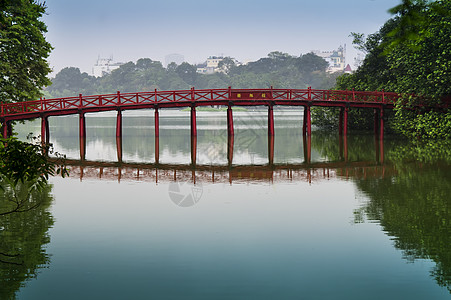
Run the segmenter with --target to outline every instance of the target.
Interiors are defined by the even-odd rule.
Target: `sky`
[[[391,16],[386,10],[400,3],[400,0],[231,0],[224,1],[209,0],[46,0],[47,13],[42,20],[47,24],[48,30],[46,37],[54,48],[49,58],[50,65],[55,74],[65,67],[78,67],[83,72],[92,73],[92,68],[99,57],[106,58],[113,57],[115,62],[135,62],[140,58],[148,58],[163,62],[166,55],[176,53],[184,55],[186,61],[192,64],[204,62],[208,56],[231,56],[243,62],[254,61],[266,56],[270,51],[279,51],[298,56],[314,50],[329,51],[346,44],[347,54],[347,62],[354,68],[354,57],[358,54],[352,44],[351,32],[370,34],[376,32]]]

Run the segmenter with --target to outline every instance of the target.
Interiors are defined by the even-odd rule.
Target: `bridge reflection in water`
[[[67,164],[70,171],[70,176],[81,179],[129,180],[163,182],[178,181],[198,183],[199,182],[222,183],[265,181],[271,182],[278,181],[303,181],[311,183],[317,181],[333,178],[366,178],[367,176],[383,178],[388,175],[392,175],[397,172],[392,165],[384,163],[383,140],[376,139],[375,148],[375,158],[371,161],[348,161],[348,148],[346,136],[341,136],[339,148],[341,161],[332,162],[311,162],[311,137],[303,134],[304,156],[304,162],[299,164],[274,164],[274,136],[268,136],[268,163],[263,165],[233,165],[233,136],[228,138],[227,165],[208,165],[196,163],[196,137],[191,137],[191,164],[159,164],[158,137],[156,137],[155,148],[155,163],[132,163],[122,162],[122,153],[121,140],[117,141],[118,162],[89,161],[84,159],[76,160],[67,160]]]

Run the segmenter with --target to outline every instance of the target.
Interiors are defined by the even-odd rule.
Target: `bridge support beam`
[[[304,106],[304,110],[303,127],[303,135],[306,135],[311,136],[311,108],[308,104],[307,106]]]
[[[269,165],[273,165],[274,161],[274,135],[268,135],[268,161]]]
[[[273,106],[274,105],[270,104],[268,106],[268,135],[270,136],[274,136],[274,121],[273,110]]]
[[[86,148],[86,126],[85,117],[84,113],[80,112],[79,117],[79,138],[80,154],[80,158],[81,160],[85,160]]]
[[[158,108],[159,107],[155,106],[154,118],[155,130],[155,163],[158,164],[159,164],[159,113]]]
[[[228,136],[234,136],[233,118],[233,115],[231,106],[229,105],[227,109],[227,120]]]
[[[42,116],[41,119],[41,144],[44,145],[48,145],[49,143],[49,134],[50,136],[49,130],[49,126],[48,117],[46,116]]]
[[[191,138],[191,165],[194,166],[196,165],[196,161],[197,147],[197,137],[196,135],[192,135]]]
[[[119,108],[117,112],[116,129],[116,138],[122,138],[122,112]]]
[[[159,137],[159,114],[158,107],[155,107],[154,117],[155,127],[155,138]]]
[[[81,138],[85,138],[86,136],[86,126],[85,117],[84,113],[80,113],[79,116],[79,137]]]
[[[117,156],[118,162],[122,162],[122,136],[118,137],[116,137],[117,154]]]
[[[155,163],[158,164],[159,164],[159,138],[157,135],[155,138]]]
[[[308,163],[307,164],[311,163],[311,136],[304,134],[303,137],[303,141],[304,159],[304,163]]]
[[[233,155],[234,139],[234,135],[229,135],[228,138],[228,148],[227,155],[228,165],[231,166],[232,166],[233,160]]]
[[[196,118],[196,110],[194,104],[191,108],[191,136],[197,136]]]

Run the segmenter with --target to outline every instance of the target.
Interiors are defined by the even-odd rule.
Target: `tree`
[[[7,192],[11,196],[7,198],[9,205],[2,205],[10,209],[0,212],[0,216],[10,214],[14,212],[25,212],[35,207],[30,205],[30,197],[34,191],[39,191],[44,188],[49,177],[56,174],[61,174],[64,178],[68,173],[64,164],[65,157],[57,153],[53,153],[59,158],[57,163],[49,161],[48,154],[52,154],[53,151],[50,145],[42,145],[38,142],[23,142],[14,137],[0,138],[0,191]],[[26,187],[24,195],[24,186]]]
[[[52,81],[52,84],[45,90],[53,97],[63,97],[74,96],[80,94],[91,94],[95,92],[95,86],[98,79],[93,76],[91,76],[86,73],[81,73],[79,68],[72,67],[68,67],[61,70],[55,77]]]
[[[44,35],[47,31],[46,25],[40,19],[46,10],[45,3],[40,3],[34,0],[2,0],[0,3],[1,12],[0,13],[0,103],[34,100],[39,97],[43,88],[51,83],[47,76],[51,70],[46,59],[47,59],[52,49],[51,45],[46,41]]]
[[[29,198],[30,206],[34,206],[35,208],[22,212],[18,212],[0,216],[0,254],[0,299],[16,299],[15,293],[29,280],[37,277],[41,269],[48,267],[50,260],[50,256],[46,250],[46,246],[50,241],[50,236],[48,230],[54,225],[54,219],[50,212],[50,206],[52,202],[51,189],[52,185],[47,185],[41,190],[32,192]],[[0,212],[7,210],[8,200],[11,195],[8,191],[4,192],[0,190]],[[22,184],[19,190],[22,193],[27,193],[27,186]]]
[[[230,57],[226,57],[220,61],[218,65],[218,68],[222,70],[225,74],[233,73],[234,69],[235,67],[236,69],[236,64],[234,59]]]
[[[176,73],[188,84],[192,86],[194,86],[197,78],[197,72],[196,67],[186,62],[181,63],[176,69]]]
[[[300,72],[305,73],[310,73],[316,71],[320,71],[325,72],[328,66],[328,63],[322,58],[318,56],[313,53],[308,53],[304,55],[303,55],[298,59],[296,64]]]
[[[355,73],[338,78],[336,89],[375,90],[382,90],[406,94],[414,94],[421,97],[406,97],[405,101],[397,103],[396,114],[392,124],[393,128],[412,139],[416,138],[451,139],[451,112],[447,110],[437,112],[432,109],[443,99],[451,97],[451,65],[450,61],[451,51],[451,0],[439,0],[431,2],[405,0],[402,4],[392,9],[396,15],[387,21],[378,32],[370,35],[365,39],[362,34],[353,34],[358,49],[364,50],[367,54],[362,64]],[[419,98],[423,105],[430,108],[420,109],[414,105]],[[370,116],[361,119],[372,120]],[[350,114],[351,121],[354,116]]]

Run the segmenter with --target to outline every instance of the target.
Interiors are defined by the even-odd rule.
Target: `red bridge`
[[[72,97],[53,99],[42,99],[34,101],[1,104],[0,120],[3,126],[3,136],[6,137],[8,133],[8,122],[16,120],[23,120],[37,118],[42,118],[42,139],[48,140],[49,131],[48,126],[48,117],[75,114],[80,114],[80,138],[84,138],[86,134],[84,113],[118,110],[116,134],[119,138],[122,134],[122,110],[155,108],[155,136],[159,136],[158,108],[191,107],[191,135],[196,137],[196,113],[195,108],[199,106],[218,105],[227,106],[228,133],[233,136],[233,127],[232,106],[268,106],[268,135],[274,135],[273,105],[298,106],[304,106],[303,130],[307,135],[311,135],[311,125],[310,110],[311,106],[334,107],[341,107],[339,130],[341,134],[346,135],[348,110],[351,107],[375,108],[375,128],[379,128],[380,135],[383,136],[383,114],[385,108],[392,109],[396,101],[400,98],[400,94],[383,92],[338,91],[330,90],[298,89],[232,89],[226,89],[195,90],[159,91],[132,93],[120,93],[101,95]]]

